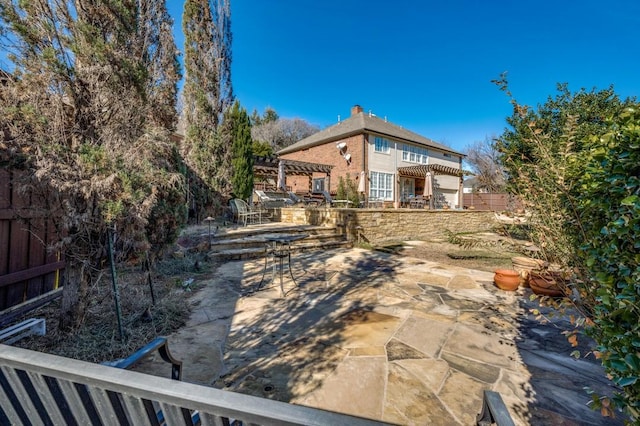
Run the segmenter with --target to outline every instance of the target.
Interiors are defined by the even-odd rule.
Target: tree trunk
[[[85,267],[80,263],[74,263],[67,264],[65,271],[65,277],[60,315],[59,320],[59,328],[64,331],[74,330],[80,326],[86,310],[87,302],[86,297],[89,280],[89,276],[85,272]]]

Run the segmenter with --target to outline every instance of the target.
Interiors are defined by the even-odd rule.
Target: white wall
[[[397,179],[397,168],[419,165],[424,163],[409,162],[402,159],[405,142],[401,142],[388,138],[390,147],[389,153],[375,152],[375,135],[369,135],[367,152],[368,154],[367,162],[369,171],[389,173],[395,174]],[[447,201],[452,208],[459,204],[459,178],[454,176],[437,175],[437,182],[440,191],[445,197]],[[460,157],[453,154],[447,157],[444,153],[431,148],[427,148],[428,164],[437,164],[449,167],[460,168]],[[398,197],[397,191],[399,190],[396,184],[395,193],[395,197]],[[415,144],[417,146],[425,147]]]

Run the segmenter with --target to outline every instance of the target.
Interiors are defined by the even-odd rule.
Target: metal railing
[[[4,345],[0,345],[0,424],[72,424],[177,425],[227,425],[231,424],[264,425],[378,425],[385,423],[372,420],[260,398],[96,364]]]
[[[106,362],[101,364],[104,365],[124,369],[129,369],[142,360],[150,355],[157,350],[163,361],[164,361],[172,365],[171,376],[173,380],[182,380],[182,362],[175,359],[171,354],[168,347],[167,337],[158,337],[132,354],[128,357],[114,362]]]
[[[493,391],[485,390],[483,393],[483,403],[481,412],[478,415],[476,421],[478,426],[489,426],[493,425],[502,426],[513,426],[515,425],[506,406],[503,401],[499,393]]]

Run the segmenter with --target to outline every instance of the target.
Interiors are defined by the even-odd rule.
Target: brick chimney
[[[354,116],[359,113],[363,112],[363,108],[359,105],[354,105],[351,109],[351,116]]]

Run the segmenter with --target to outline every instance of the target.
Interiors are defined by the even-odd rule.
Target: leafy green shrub
[[[575,304],[586,317],[575,322],[579,325],[586,324],[585,331],[595,339],[597,346],[593,352],[601,360],[607,374],[622,391],[611,400],[593,395],[594,405],[606,415],[613,414],[612,408],[616,406],[625,411],[634,422],[640,420],[640,293],[638,289],[640,281],[640,145],[640,109],[634,98],[620,101],[611,88],[599,91],[569,93],[566,85],[559,85],[559,94],[536,109],[518,104],[511,96],[503,77],[496,84],[510,96],[514,111],[507,121],[512,126],[494,142],[509,177],[509,190],[523,199],[530,216],[530,236],[541,250],[539,256],[572,272],[573,300],[565,299],[564,304]],[[575,331],[568,334],[573,345],[576,335]]]
[[[342,175],[339,179],[337,190],[337,199],[344,200],[348,200],[352,202],[351,206],[358,206],[360,200],[359,195],[357,189],[357,184],[354,180],[347,178],[343,178]]]
[[[640,419],[640,253],[640,107],[627,109],[610,123],[610,131],[603,135],[589,152],[577,185],[580,195],[576,197],[576,215],[586,237],[578,250],[591,279],[588,288],[594,294],[593,319],[596,325],[588,330],[598,344],[598,354],[607,373],[623,390],[616,402],[625,408],[634,419]]]

